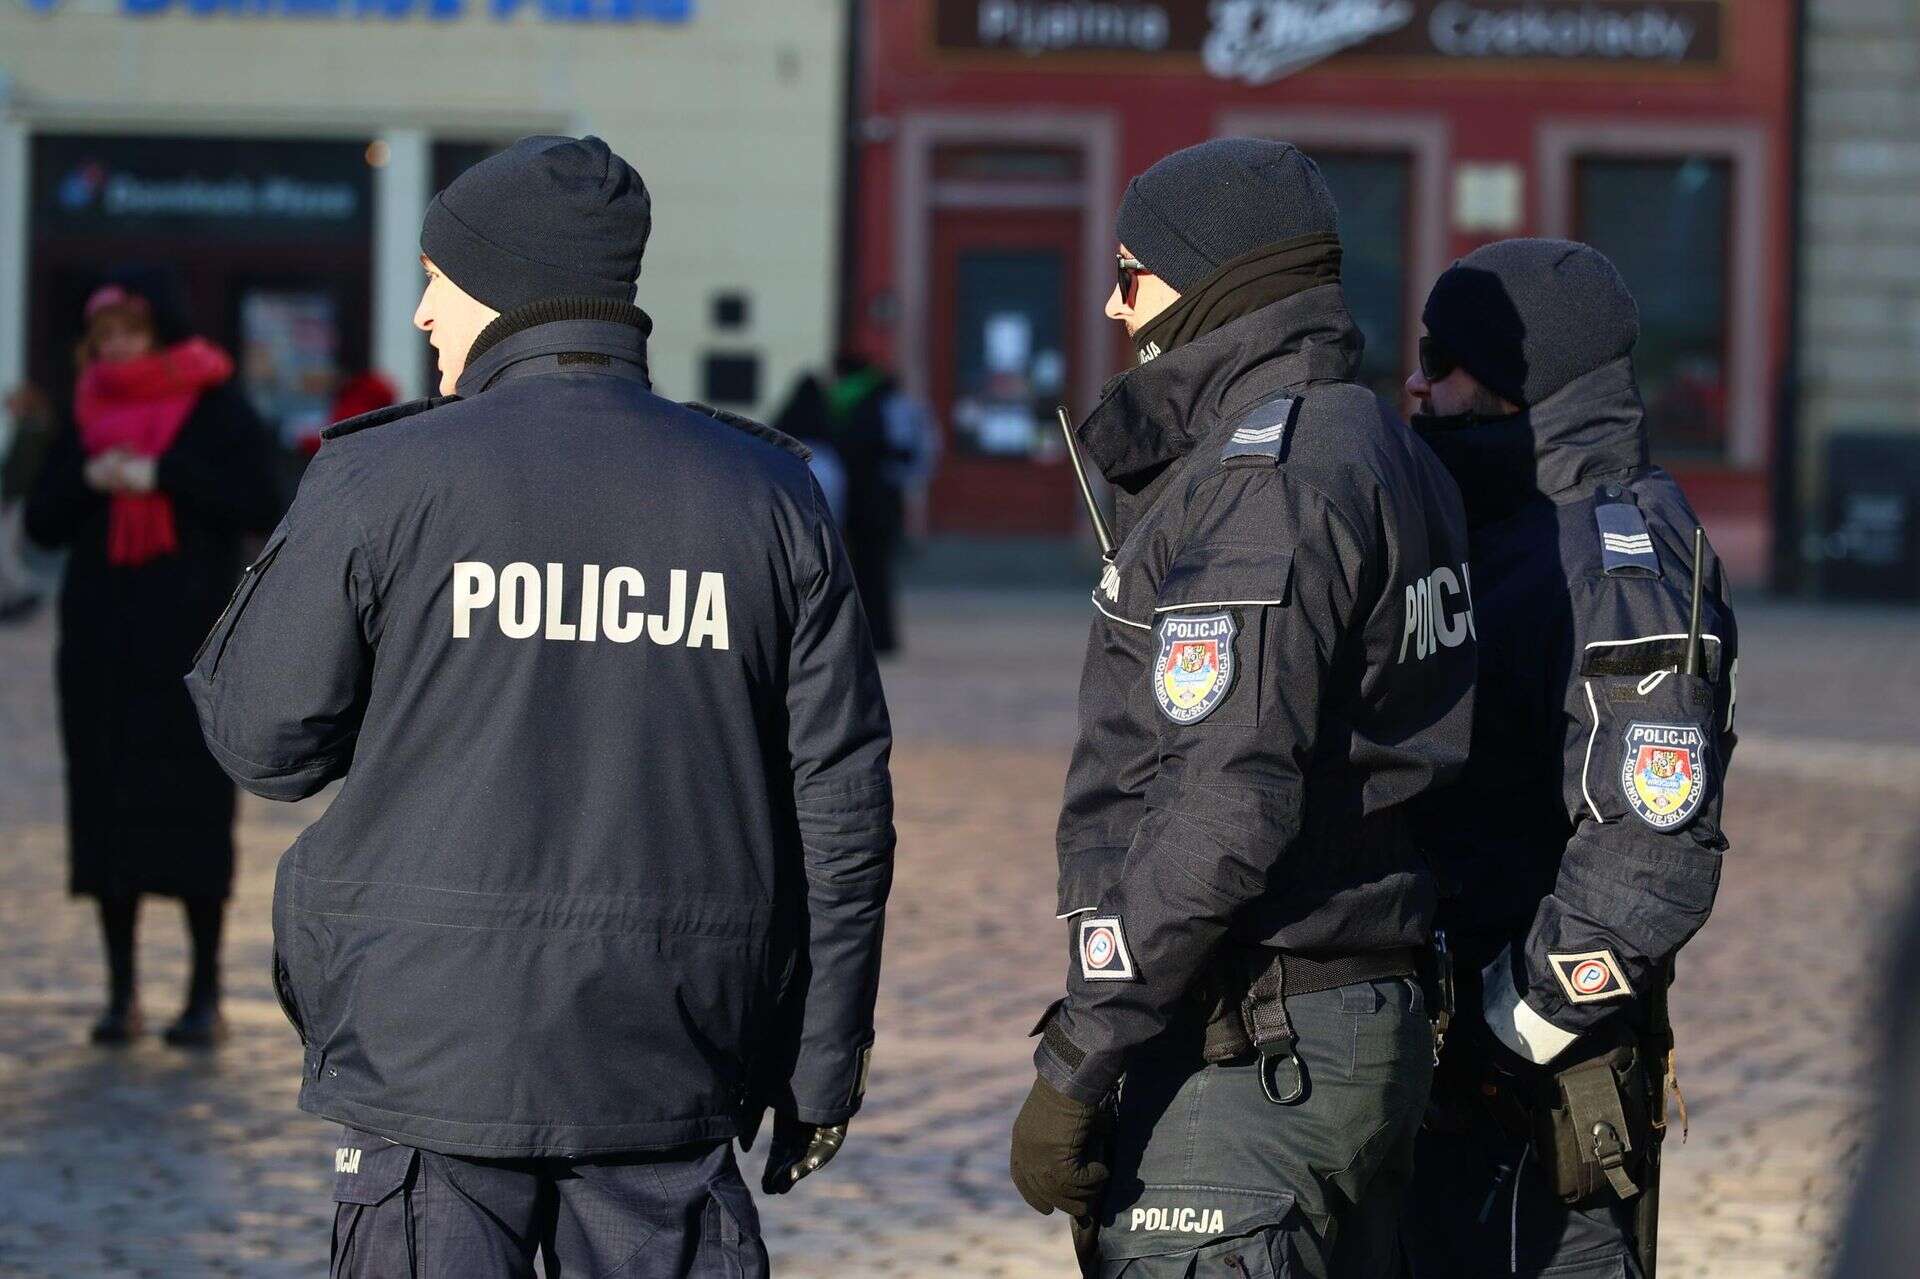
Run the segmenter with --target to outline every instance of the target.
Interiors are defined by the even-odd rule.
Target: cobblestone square
[[[1086,607],[1074,592],[990,595],[943,591],[910,597],[908,655],[886,668],[896,724],[900,847],[871,1095],[837,1163],[789,1197],[761,1204],[778,1275],[791,1276],[1056,1276],[1073,1272],[1061,1223],[1030,1213],[1005,1181],[1005,1133],[1031,1079],[1025,1031],[1062,982],[1063,952],[1052,917],[1052,831],[1069,742]],[[1867,1104],[1873,992],[1883,980],[1887,919],[1912,879],[1920,817],[1920,667],[1913,614],[1750,603],[1743,607],[1737,750],[1725,808],[1731,851],[1715,918],[1683,956],[1673,1004],[1692,1136],[1669,1145],[1662,1234],[1663,1278],[1766,1279],[1822,1273],[1848,1168],[1872,1123]],[[266,984],[273,861],[326,800],[285,807],[246,798],[241,809],[243,860],[227,946],[229,1043],[205,1057],[165,1049],[154,1036],[121,1053],[84,1043],[103,986],[93,912],[64,894],[61,771],[50,684],[52,625],[45,618],[0,632],[0,1045],[0,1273],[27,1275],[312,1275],[324,1272],[332,1143],[329,1127],[294,1109],[299,1049]],[[172,1016],[184,975],[184,936],[177,906],[154,900],[142,917],[143,998],[150,1026]]]

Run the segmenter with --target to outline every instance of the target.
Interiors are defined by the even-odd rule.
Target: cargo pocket
[[[1290,1279],[1298,1273],[1294,1235],[1300,1221],[1292,1193],[1251,1192],[1206,1186],[1158,1186],[1149,1188],[1102,1229],[1099,1239],[1101,1279]]]
[[[1262,545],[1214,543],[1183,550],[1161,584],[1154,613],[1149,681],[1154,701],[1165,718],[1180,726],[1208,721],[1225,725],[1253,726],[1259,724],[1264,630],[1267,611],[1289,603],[1292,551]]]
[[[402,1279],[415,1273],[416,1242],[409,1199],[419,1152],[373,1135],[344,1128],[334,1154],[336,1212],[332,1241],[330,1279]]]
[[[1714,690],[1708,679],[1666,667],[1641,674],[1582,674],[1589,733],[1582,774],[1582,796],[1588,811],[1602,822],[1633,818],[1660,832],[1683,829],[1707,808],[1717,788]]]
[[[256,560],[245,569],[228,602],[194,655],[191,668],[197,671],[206,661],[205,677],[210,679],[215,673],[228,641],[252,595],[284,544],[287,534],[280,530],[269,540]]]
[[[769,1260],[761,1234],[758,1216],[749,1191],[737,1176],[716,1181],[710,1187],[711,1202],[708,1210],[703,1252],[710,1252],[714,1259],[713,1274],[732,1279],[768,1279]]]

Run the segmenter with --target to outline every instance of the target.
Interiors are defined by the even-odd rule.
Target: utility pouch
[[[1568,1204],[1578,1204],[1610,1190],[1621,1201],[1633,1199],[1644,1187],[1648,1156],[1655,1142],[1645,1073],[1640,1069],[1636,1048],[1628,1044],[1616,1044],[1598,1055],[1561,1069],[1552,1076],[1552,1093],[1545,1106],[1535,1112],[1535,1138],[1542,1162],[1557,1194]]]

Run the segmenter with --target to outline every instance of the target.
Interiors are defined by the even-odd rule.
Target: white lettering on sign
[[[1224,1210],[1191,1207],[1169,1208],[1136,1208],[1129,1213],[1128,1227],[1130,1231],[1144,1230],[1209,1235],[1217,1235],[1225,1232]]]
[[[1204,66],[1214,75],[1261,85],[1339,52],[1405,26],[1415,17],[1415,6],[1407,0],[1215,0],[1211,8],[1213,26],[1202,47]]]
[[[1118,0],[981,0],[978,6],[976,31],[981,47],[1010,47],[1031,54],[1087,49],[1157,52],[1168,46],[1170,24],[1166,8],[1158,4],[1125,3]]]
[[[498,570],[480,561],[461,561],[452,566],[452,637],[458,639],[473,638],[474,615],[491,610],[501,634],[511,639],[543,638],[550,641],[633,643],[645,635],[654,645],[729,650],[730,631],[724,574],[701,571],[695,583],[692,606],[688,609],[688,569],[670,570],[664,610],[651,614],[642,609],[647,584],[640,570],[627,566],[582,565],[577,572],[579,591],[574,597],[568,589],[573,570],[551,561],[540,568],[528,562],[513,562]]]
[[[1405,588],[1405,624],[1397,662],[1406,662],[1410,651],[1416,660],[1423,660],[1442,648],[1455,648],[1469,639],[1477,639],[1473,615],[1469,567],[1463,563],[1456,568],[1442,566]]]
[[[1448,56],[1482,58],[1626,59],[1648,61],[1682,61],[1686,56],[1697,33],[1693,21],[1656,3],[1633,9],[1586,6],[1576,9],[1528,5],[1515,9],[1487,9],[1459,0],[1447,0],[1434,8],[1428,20],[1428,35],[1435,49]]]

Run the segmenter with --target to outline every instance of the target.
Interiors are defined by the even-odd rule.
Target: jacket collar
[[[1129,491],[1139,491],[1165,465],[1187,455],[1213,428],[1238,411],[1287,388],[1315,381],[1350,380],[1357,370],[1364,341],[1348,312],[1340,285],[1328,283],[1285,298],[1124,373],[1108,383],[1100,403],[1075,431],[1087,454],[1111,482]]]
[[[1609,480],[1630,478],[1649,466],[1643,409],[1629,359],[1623,358],[1580,377],[1530,409],[1506,417],[1460,421],[1417,416],[1412,423],[1454,477],[1461,490],[1470,527],[1497,522],[1530,502],[1564,500]]]
[[[1552,498],[1616,475],[1645,469],[1649,462],[1643,405],[1633,374],[1630,357],[1623,357],[1578,378],[1528,411],[1536,457],[1536,483],[1540,491]]]
[[[562,299],[535,303],[501,314],[477,336],[455,390],[468,399],[509,378],[551,372],[563,367],[570,371],[606,374],[634,379],[648,386],[647,343],[653,321],[639,307],[597,299]],[[560,357],[579,355],[605,357],[602,361],[563,362]]]

